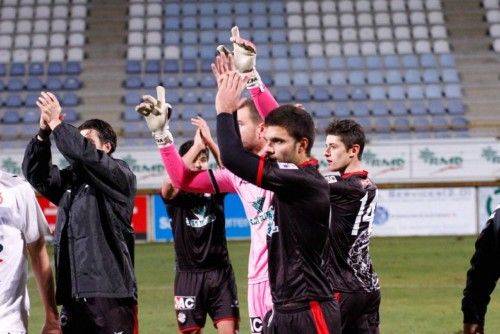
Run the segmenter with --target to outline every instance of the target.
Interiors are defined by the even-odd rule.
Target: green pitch
[[[380,277],[382,289],[381,333],[447,333],[454,334],[461,333],[462,315],[460,309],[461,297],[465,282],[465,275],[473,249],[475,238],[439,237],[427,237],[423,238],[374,238],[371,244],[371,252],[375,267]],[[139,309],[140,329],[142,334],[159,333],[177,333],[173,305],[173,297],[174,257],[172,244],[141,244],[136,246],[136,269],[139,287]],[[241,333],[249,333],[246,296],[246,277],[249,242],[245,241],[229,242],[230,254],[237,280],[242,317]],[[30,293],[32,304],[32,314],[30,320],[30,333],[37,333],[41,327],[43,313],[33,279],[30,279]],[[488,333],[500,333],[500,292],[496,291],[489,306],[486,327]],[[216,333],[208,319],[205,333]]]

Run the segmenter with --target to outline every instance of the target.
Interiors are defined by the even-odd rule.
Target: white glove
[[[144,95],[142,98],[144,101],[135,108],[137,112],[143,115],[146,120],[149,129],[156,142],[158,147],[163,147],[169,144],[173,143],[173,137],[169,129],[169,122],[172,110],[171,104],[166,103],[165,98],[165,88],[161,86],[156,87],[157,98],[155,98],[150,95]]]
[[[247,84],[247,88],[260,87],[263,91],[263,84],[259,74],[256,69],[256,48],[253,43],[240,37],[238,26],[234,26],[231,30],[231,36],[230,41],[233,42],[233,51],[228,50],[225,46],[221,45],[217,46],[217,50],[226,54],[233,53],[234,55],[235,66],[238,71],[243,74],[250,74],[250,79]]]

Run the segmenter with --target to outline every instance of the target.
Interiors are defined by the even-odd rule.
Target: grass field
[[[381,318],[381,333],[434,333],[438,334],[451,333],[461,333],[462,314],[460,310],[461,297],[465,282],[465,275],[473,249],[474,237],[426,237],[424,238],[376,238],[372,240],[371,252],[375,267],[381,279],[382,293]],[[174,257],[172,244],[139,244],[136,248],[136,269],[140,293],[139,307],[140,329],[142,334],[159,333],[177,333],[173,305],[173,261]],[[249,243],[245,241],[229,242],[230,254],[237,280],[242,318],[241,333],[249,333],[246,300],[246,274]],[[500,333],[500,292],[495,292],[489,307],[486,327],[487,333]],[[30,319],[30,333],[38,333],[41,326],[43,315],[37,292],[32,278],[30,284],[30,294],[32,302],[32,315]],[[208,320],[205,333],[216,333]]]

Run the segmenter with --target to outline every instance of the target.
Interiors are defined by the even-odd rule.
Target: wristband
[[[37,135],[42,141],[48,139],[52,131],[50,128],[46,129],[44,129],[40,128],[38,133]]]

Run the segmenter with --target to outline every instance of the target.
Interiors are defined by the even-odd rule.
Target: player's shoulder
[[[30,189],[31,191],[31,187],[24,177],[14,174],[9,173],[2,171],[1,170],[0,175],[1,181],[5,186],[10,188],[25,189]]]

